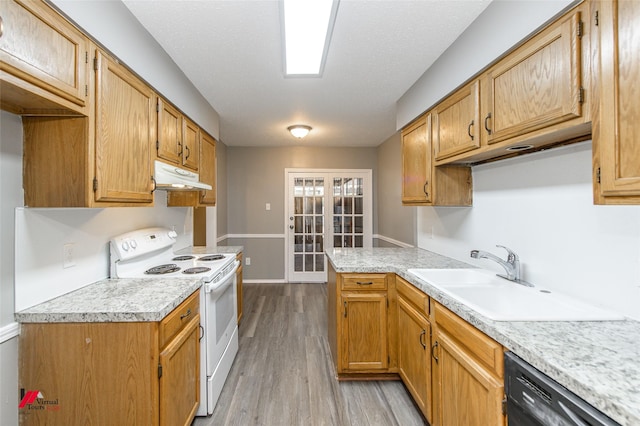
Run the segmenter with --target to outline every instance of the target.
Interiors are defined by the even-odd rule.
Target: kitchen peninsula
[[[432,305],[442,306],[488,337],[519,356],[621,424],[625,425],[640,424],[640,394],[636,391],[640,386],[640,372],[637,367],[637,361],[640,357],[640,344],[636,338],[640,333],[640,323],[634,320],[586,322],[510,322],[489,320],[408,272],[412,268],[461,268],[473,266],[419,248],[397,248],[345,249],[331,249],[326,252],[330,265],[328,297],[330,309],[329,326],[330,342],[332,333],[341,333],[331,328],[337,326],[331,311],[332,298],[337,301],[336,276],[386,274],[387,278],[388,301],[392,315],[397,305],[395,286],[400,281],[406,282],[430,298]],[[397,372],[392,358],[387,371]],[[392,339],[396,338],[396,330],[385,331]],[[337,306],[338,311],[342,315],[342,306]],[[389,343],[389,353],[394,352]],[[335,352],[335,342],[331,348]]]

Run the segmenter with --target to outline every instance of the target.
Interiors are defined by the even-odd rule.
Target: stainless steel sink
[[[408,272],[428,283],[487,318],[498,321],[590,321],[623,320],[623,316],[588,304],[559,293],[536,287],[526,287],[497,276],[494,272],[481,269],[409,269]]]

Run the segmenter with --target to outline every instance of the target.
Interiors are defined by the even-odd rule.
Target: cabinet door
[[[199,373],[200,361],[199,338],[199,324],[200,316],[196,315],[189,323],[165,348],[160,354],[161,375],[160,380],[160,425],[172,426],[177,425],[190,425],[199,405],[200,398]]]
[[[342,368],[348,370],[384,370],[388,368],[387,329],[387,293],[374,293],[362,292],[360,293],[343,293],[341,298],[343,313],[341,328],[342,355]]]
[[[216,140],[203,132],[201,141],[200,170],[200,180],[212,186],[212,190],[201,191],[200,203],[206,205],[216,205]]]
[[[183,140],[184,148],[182,152],[182,163],[185,167],[193,170],[197,172],[199,168],[200,148],[200,139],[201,139],[199,127],[191,121],[183,117]]]
[[[640,204],[640,142],[637,137],[640,132],[640,88],[637,84],[640,80],[640,28],[637,24],[640,20],[640,1],[603,1],[598,4],[599,17],[600,67],[599,89],[600,103],[597,118],[599,126],[594,125],[594,145],[600,153],[600,191],[603,196],[623,196],[614,202],[633,204]]]
[[[398,302],[398,366],[400,375],[405,385],[409,390],[418,406],[429,423],[432,421],[431,410],[431,374],[430,343],[431,329],[430,324],[425,317],[412,307],[400,296]]]
[[[98,52],[96,58],[96,93],[95,172],[96,180],[94,181],[95,201],[135,202],[145,203],[152,202],[152,175],[150,151],[155,124],[155,98],[152,90],[125,68]]]
[[[478,80],[448,97],[432,111],[434,156],[436,160],[442,159],[473,150],[480,147],[480,85]]]
[[[156,154],[158,158],[166,160],[175,164],[181,164],[181,154],[183,149],[182,140],[182,116],[178,110],[158,97],[157,104],[158,114],[157,131]]]
[[[423,117],[408,128],[402,131],[402,166],[403,170],[402,181],[402,199],[403,203],[412,204],[426,204],[431,202],[431,192],[429,186],[431,182],[432,160],[431,145],[428,139],[430,132],[430,122],[428,122],[427,117]]]
[[[535,130],[573,119],[582,115],[581,41],[579,28],[580,12],[575,12],[550,26],[488,71],[486,78],[486,89],[482,89],[488,98],[483,123],[485,135],[489,144],[494,143]]]
[[[84,106],[87,98],[86,59],[88,52],[88,41],[81,33],[43,2],[24,0],[1,0],[0,5],[0,17],[2,21],[2,32],[0,38],[0,69],[9,73],[26,83],[54,94],[78,106]],[[15,93],[9,90],[3,90],[3,98],[10,97]],[[37,94],[45,96],[44,92],[36,90]],[[20,84],[13,79],[13,83]]]
[[[502,402],[504,394],[504,383],[490,373],[457,343],[457,341],[441,330],[437,329],[436,334],[437,345],[434,349],[434,355],[437,361],[434,365],[434,410],[436,414],[433,422],[434,426],[505,426],[505,417],[502,413]]]

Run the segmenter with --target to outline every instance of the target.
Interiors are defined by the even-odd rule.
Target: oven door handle
[[[220,280],[214,283],[205,283],[205,293],[209,293],[215,291],[225,288],[229,285],[228,283],[230,279],[234,277],[239,266],[239,261],[235,259],[233,269],[225,276]]]

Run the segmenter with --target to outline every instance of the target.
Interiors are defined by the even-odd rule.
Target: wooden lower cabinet
[[[433,426],[504,426],[507,418],[503,412],[504,384],[503,349],[500,345],[442,306],[435,303],[435,331],[433,347],[433,354],[435,361],[433,365],[433,387],[434,407]]]
[[[342,370],[357,371],[386,370],[388,366],[387,333],[387,297],[386,292],[362,292],[356,293],[343,293],[341,298],[343,311],[343,317],[341,323],[341,364]]]
[[[30,392],[39,392],[42,397],[19,408],[20,425],[190,425],[200,401],[199,389],[199,290],[192,295],[160,322],[82,323],[22,323],[19,345],[19,386],[26,396]]]
[[[395,329],[394,315],[389,315],[390,309],[388,286],[394,274],[337,274],[330,264],[328,276],[328,308],[329,342],[338,377],[347,378],[354,376],[360,378],[369,378],[392,373],[397,377],[395,365],[392,361],[394,336],[389,333],[389,329]]]
[[[425,313],[420,311],[411,303],[409,298],[405,298],[400,290],[400,282],[401,278],[397,278],[398,289],[398,369],[401,378],[416,403],[428,422],[432,422],[432,406],[431,363],[430,348],[431,326]]]

